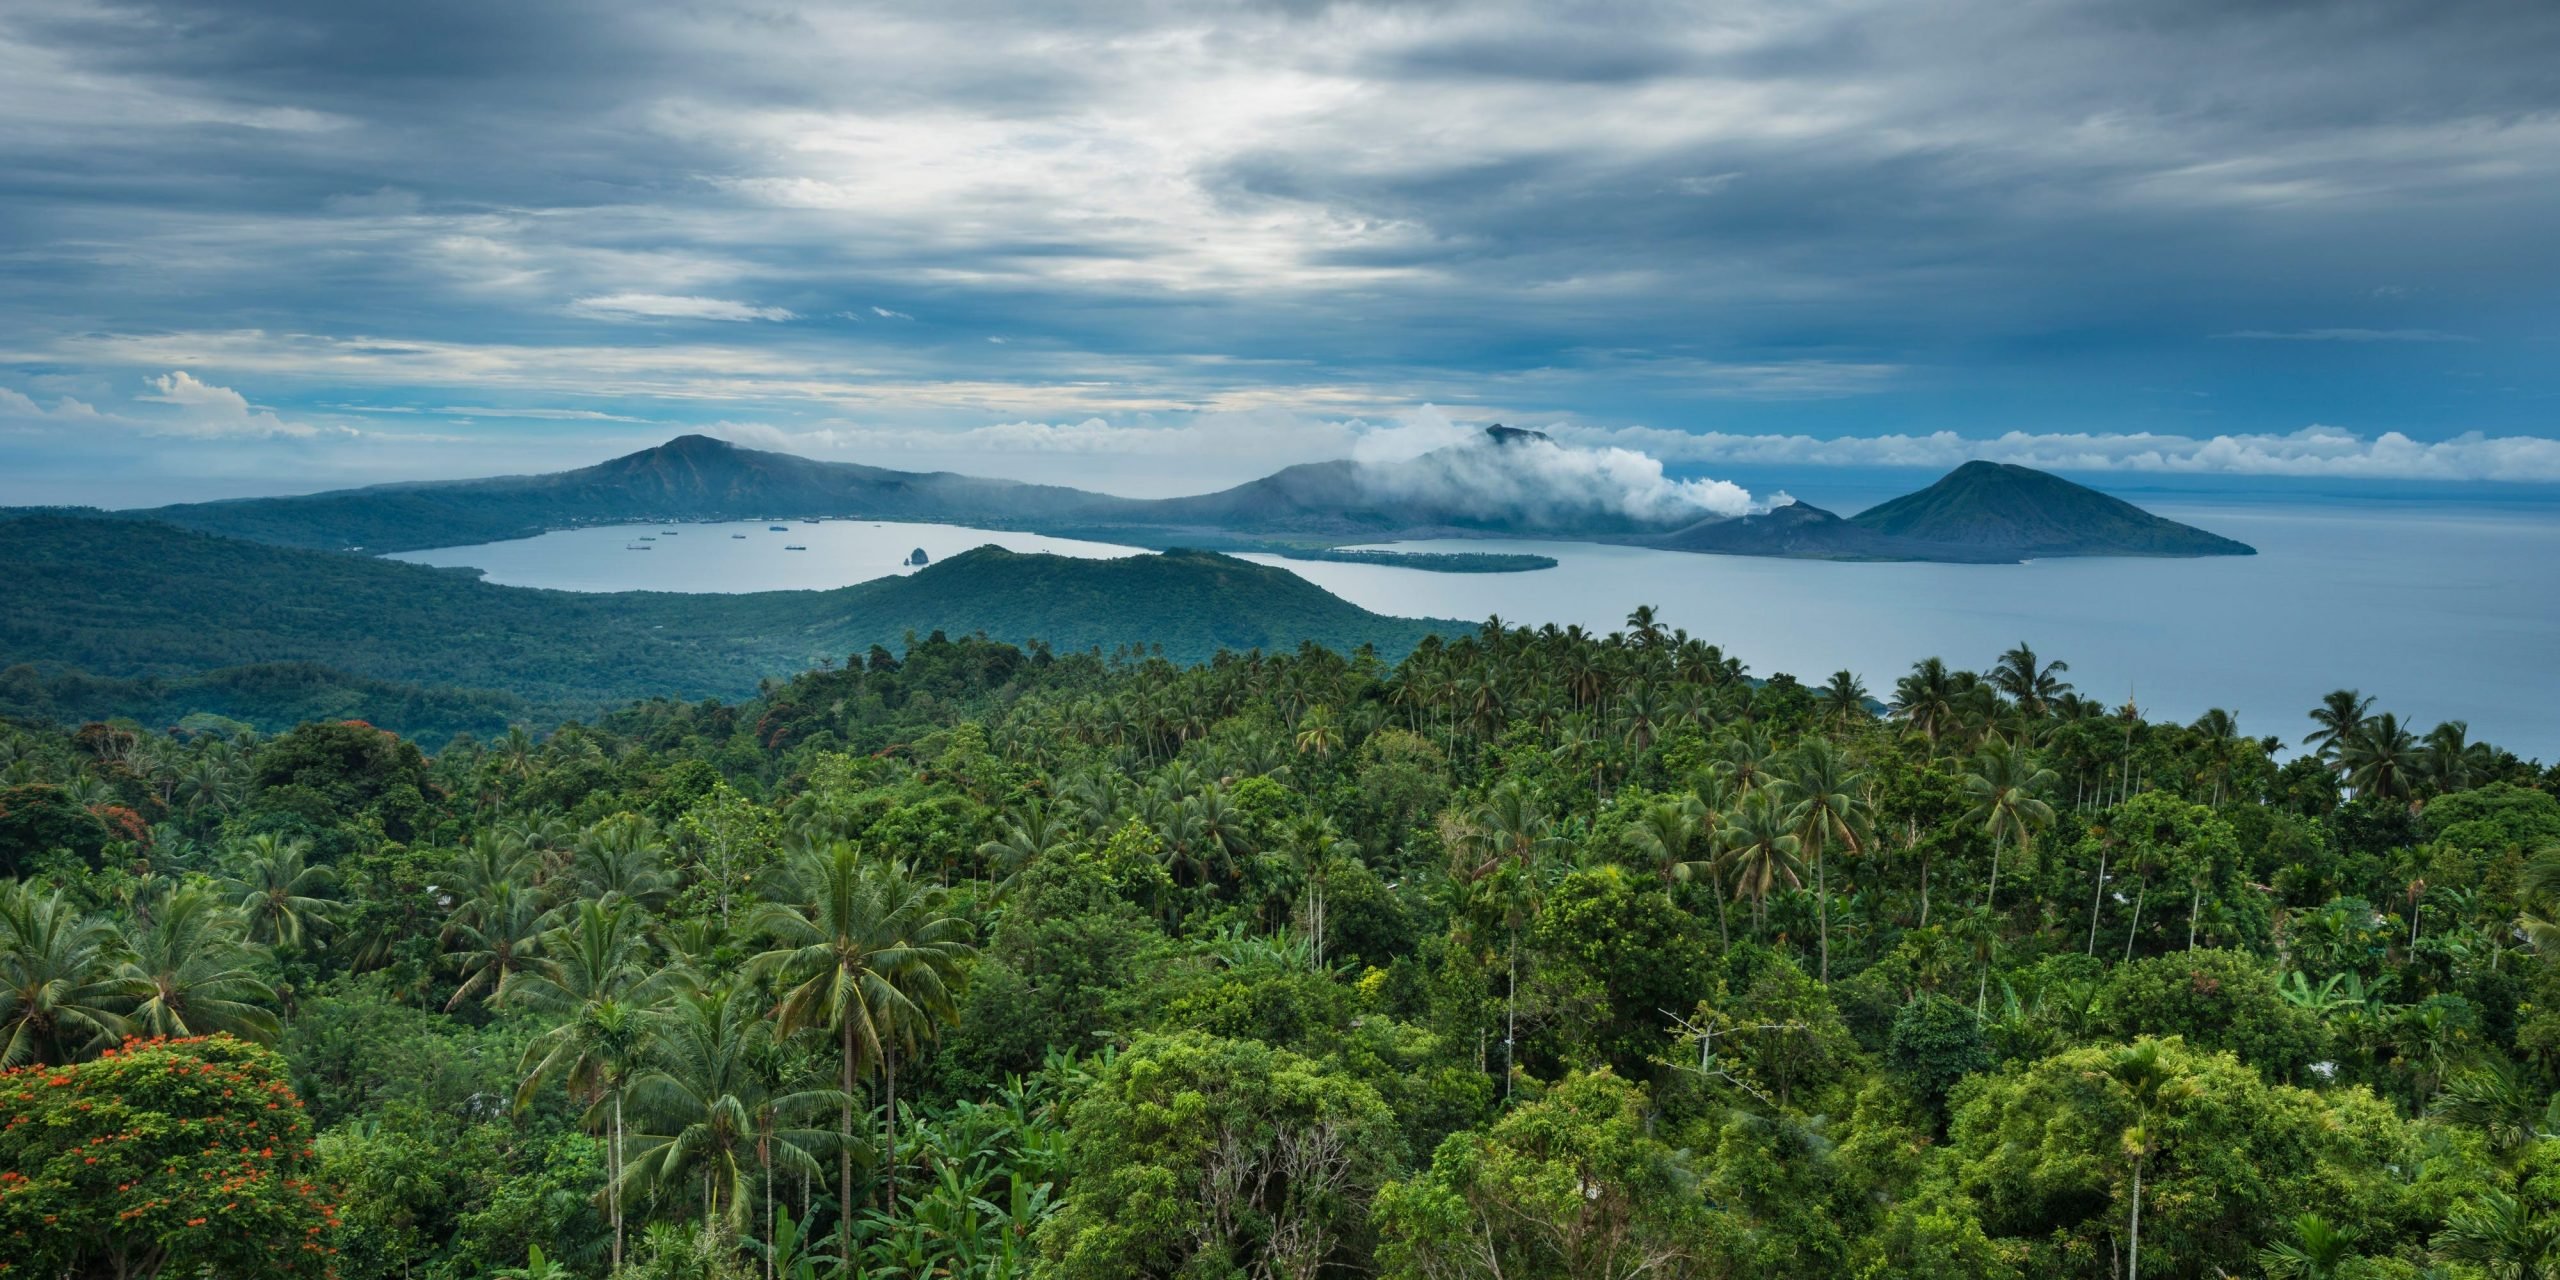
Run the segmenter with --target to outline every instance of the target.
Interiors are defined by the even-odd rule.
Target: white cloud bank
[[[76,431],[117,430],[151,436],[208,439],[307,439],[357,436],[356,430],[339,424],[321,425],[287,419],[270,410],[258,407],[233,389],[200,380],[183,369],[144,379],[145,391],[133,397],[137,402],[169,406],[166,410],[131,413],[106,410],[69,396],[60,397],[49,407],[18,391],[0,387],[0,424],[23,428]]]
[[[2367,343],[2389,342],[2410,343],[2472,343],[2479,340],[2467,335],[2431,329],[2318,328],[2298,330],[2244,330],[2215,335],[2222,338],[2248,340]]]
[[[1559,477],[1611,484],[1641,508],[1660,503],[1731,513],[1754,505],[1747,492],[1720,481],[1669,479],[1663,466],[1898,467],[1945,470],[1975,458],[2063,471],[2365,479],[2560,483],[2560,438],[2469,434],[2427,443],[2395,431],[2369,436],[2322,424],[2283,434],[2047,433],[2015,431],[1988,437],[1945,432],[1857,437],[1725,433],[1559,423],[1537,427],[1563,446],[1541,461]],[[1195,460],[1202,473],[1227,484],[1291,463],[1345,457],[1395,462],[1471,438],[1478,431],[1427,405],[1390,422],[1326,418],[1280,411],[1207,414],[1174,422],[1118,424],[1097,416],[1073,422],[1014,421],[957,430],[836,423],[806,431],[755,423],[723,423],[714,432],[750,447],[850,458],[922,453],[966,471],[969,457],[1085,455],[1072,469],[1109,467],[1114,459]]]
[[[742,302],[702,296],[627,292],[578,298],[569,305],[572,311],[598,318],[621,320],[643,320],[662,319],[732,322],[765,321],[779,322],[797,319],[796,313],[780,307],[761,307]]]
[[[2200,437],[2154,433],[2007,433],[1992,437],[1966,437],[1953,432],[1867,437],[1693,433],[1646,427],[1602,428],[1565,426],[1552,429],[1563,440],[1633,449],[1674,462],[1770,465],[1950,467],[1975,458],[2063,471],[2246,475],[2365,479],[2560,482],[2560,439],[2535,436],[2491,437],[2475,431],[2437,442],[2421,442],[2394,430],[2370,438],[2337,427],[2315,425],[2287,434],[2231,434]]]

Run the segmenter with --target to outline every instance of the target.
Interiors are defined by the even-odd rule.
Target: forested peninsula
[[[1641,610],[1613,635],[1488,624],[1422,639],[1401,661],[1309,644],[1202,660],[1026,647],[958,633],[846,653],[733,700],[646,699],[546,729],[420,740],[333,718],[268,733],[219,723],[0,721],[0,1270],[14,1275],[718,1278],[916,1277],[1883,1278],[2530,1277],[2560,1266],[2560,773],[2342,690],[2295,724],[2169,723],[2080,695],[2065,664],[2028,649],[1920,661],[1889,690],[1755,673]]]

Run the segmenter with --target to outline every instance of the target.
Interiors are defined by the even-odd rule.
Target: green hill
[[[2020,466],[1972,460],[1928,487],[1875,506],[1847,520],[1852,526],[1918,546],[1998,553],[2001,558],[2108,555],[2129,556],[2198,556],[2255,554],[2248,545],[2152,514],[2112,496],[2044,472]]]
[[[0,520],[0,563],[11,567],[13,599],[0,624],[0,712],[63,720],[127,713],[167,723],[196,710],[277,726],[317,716],[358,718],[421,734],[579,716],[638,697],[743,697],[764,679],[936,630],[1074,650],[1152,644],[1178,660],[1197,661],[1225,649],[1372,645],[1392,659],[1436,626],[1366,612],[1283,570],[1198,551],[1094,561],[980,548],[909,575],[834,590],[715,595],[562,592],[492,585],[465,571],[220,538],[152,522],[43,514]]]

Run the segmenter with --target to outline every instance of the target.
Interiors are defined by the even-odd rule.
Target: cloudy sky
[[[690,0],[12,2],[0,8],[0,501],[133,502],[574,465],[697,429],[828,457],[1058,479],[1144,493],[1193,489],[1352,449],[1381,430],[1505,421],[1650,453],[1678,468],[1939,466],[1989,455],[2090,473],[2242,473],[2510,484],[2560,478],[2560,7],[2509,0],[2044,3],[2036,0],[1734,0],[1717,4],[945,2],[877,7]]]

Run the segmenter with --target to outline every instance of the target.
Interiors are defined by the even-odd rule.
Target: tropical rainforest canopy
[[[1878,700],[1853,677],[1766,680],[1640,611],[1614,636],[1487,625],[1386,666],[1368,651],[1224,655],[1196,667],[942,637],[856,654],[735,703],[652,701],[542,733],[420,744],[354,721],[263,734],[216,719],[0,727],[0,1272],[15,1275],[1191,1277],[2537,1277],[2560,1269],[2560,923],[2560,774],[2338,693],[2300,726],[2156,723],[2073,693],[2066,668],[2019,646],[1978,674],[1926,660]]]

